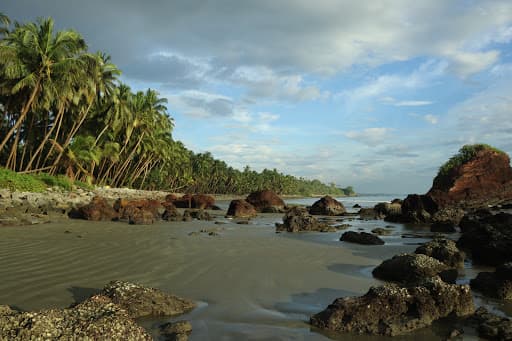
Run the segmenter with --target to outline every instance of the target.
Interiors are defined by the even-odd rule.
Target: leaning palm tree
[[[85,51],[87,47],[81,36],[73,30],[60,31],[54,34],[54,23],[52,18],[40,19],[35,23],[29,23],[24,25],[16,24],[14,29],[5,39],[0,42],[0,82],[6,82],[12,85],[9,96],[20,96],[21,109],[13,124],[0,143],[0,153],[15,134],[19,135],[20,129],[29,112],[37,102],[37,98],[43,91],[47,94],[57,93],[55,84],[55,80],[63,76],[72,77],[79,74],[81,60],[75,57]],[[12,148],[14,152],[17,148],[18,138],[14,140]],[[0,84],[0,89],[5,87]]]
[[[5,13],[0,12],[0,36],[5,35],[9,33],[9,29],[8,28],[10,24],[10,20],[9,17],[4,14]]]

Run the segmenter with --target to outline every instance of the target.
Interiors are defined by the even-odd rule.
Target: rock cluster
[[[507,263],[497,267],[495,272],[480,272],[475,279],[470,280],[471,288],[481,292],[487,296],[496,298],[509,300],[512,299],[512,263]]]
[[[33,312],[20,312],[13,310],[6,306],[0,306],[0,340],[61,340],[82,339],[97,340],[101,339],[120,340],[152,340],[151,336],[146,332],[144,328],[136,324],[135,319],[142,316],[154,315],[158,316],[165,315],[171,316],[189,311],[196,306],[193,302],[173,296],[152,288],[145,288],[136,284],[117,281],[108,284],[100,294],[92,296],[83,302],[66,309],[52,309]]]
[[[289,232],[318,231],[323,232],[334,231],[337,229],[329,227],[327,224],[320,223],[314,216],[312,216],[308,213],[307,209],[299,207],[293,207],[287,211],[283,219],[283,224],[276,223],[276,232],[282,232],[280,231]]]
[[[512,340],[512,322],[510,319],[498,316],[489,312],[483,307],[478,308],[473,316],[471,316],[471,322],[476,325],[476,329],[480,337],[484,338],[488,340],[505,341]]]

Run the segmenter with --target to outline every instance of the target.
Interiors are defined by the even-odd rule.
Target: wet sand
[[[380,284],[370,274],[374,266],[395,254],[414,250],[421,239],[404,240],[399,236],[404,227],[397,224],[393,237],[383,237],[389,244],[382,246],[366,246],[339,242],[340,232],[329,233],[275,234],[274,223],[281,220],[281,214],[267,214],[259,216],[248,225],[239,225],[215,213],[217,221],[226,222],[221,225],[203,221],[183,222],[160,222],[150,226],[134,226],[121,222],[93,222],[74,220],[31,227],[7,227],[0,229],[0,302],[24,310],[32,310],[55,307],[65,307],[88,296],[113,279],[132,281],[162,289],[200,302],[200,307],[190,313],[174,320],[189,319],[193,326],[192,340],[328,340],[326,336],[311,329],[307,323],[309,316],[323,309],[337,297],[364,294],[371,285]],[[435,340],[444,337],[448,332],[446,323],[433,328],[427,328],[399,339]],[[353,221],[354,228],[363,227],[367,230],[386,224],[381,221]],[[158,338],[157,326],[165,320],[143,320],[142,324]],[[350,340],[375,340],[383,338],[349,335],[329,337]],[[217,230],[218,236],[210,236],[206,233],[188,235],[202,229]]]

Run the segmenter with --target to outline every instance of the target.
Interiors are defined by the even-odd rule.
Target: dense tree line
[[[194,153],[172,138],[173,121],[168,114],[165,99],[152,89],[135,92],[117,79],[121,73],[106,54],[89,52],[85,41],[78,32],[71,30],[55,31],[53,19],[40,19],[36,22],[11,24],[7,16],[0,14],[0,166],[14,171],[28,173],[66,174],[70,178],[100,185],[181,191],[216,193],[246,193],[260,189],[269,188],[284,194],[344,194],[343,190],[317,181],[298,178],[271,170],[256,172],[247,167],[243,172],[228,166],[225,162],[214,159],[210,153]]]

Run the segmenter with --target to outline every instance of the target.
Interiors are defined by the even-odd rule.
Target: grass
[[[61,175],[53,176],[45,173],[35,174],[22,174],[2,168],[0,168],[0,189],[5,188],[12,191],[33,192],[43,192],[50,187],[57,187],[69,191],[76,187],[88,190],[93,189],[93,186],[79,181],[74,182],[65,175]]]
[[[486,144],[474,144],[472,145],[465,145],[461,148],[457,154],[453,156],[445,163],[441,166],[439,170],[438,175],[444,176],[449,174],[453,169],[457,168],[466,163],[470,161],[477,156],[478,152],[485,150],[488,150],[504,154],[504,152],[496,148]]]

